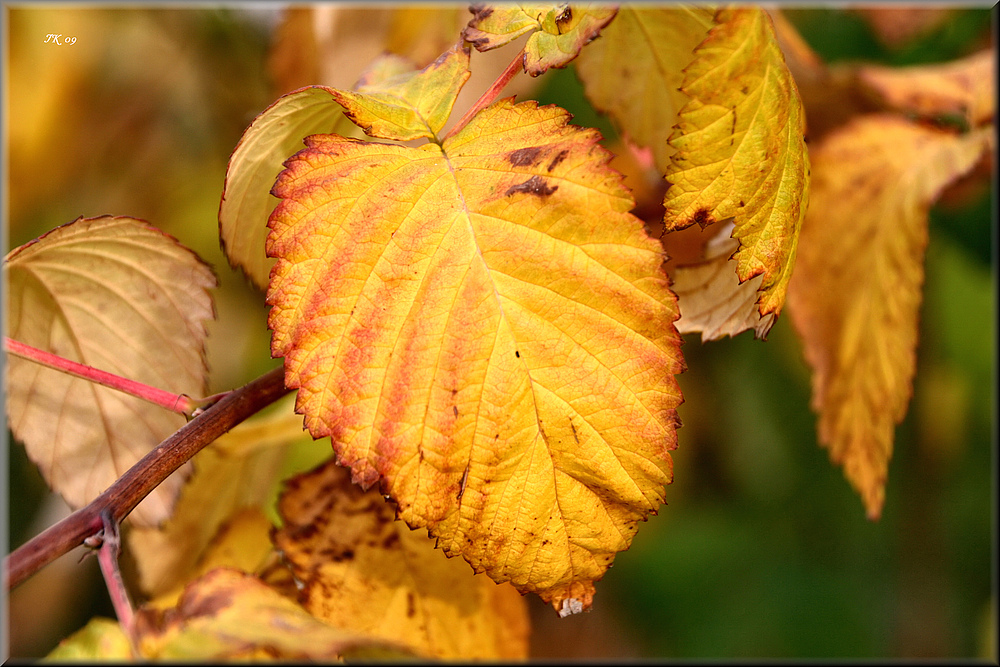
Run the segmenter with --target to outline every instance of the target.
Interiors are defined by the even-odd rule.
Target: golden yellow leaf
[[[388,52],[406,57],[419,65],[431,62],[456,42],[469,20],[468,6],[463,4],[450,4],[440,6],[402,5],[393,8],[389,21],[389,27],[385,39]]]
[[[398,58],[383,59],[360,81],[356,92],[331,90],[334,97],[344,107],[346,115],[370,136],[403,141],[424,138],[434,138],[447,121],[459,92],[470,76],[469,67],[470,51],[468,47],[458,44],[440,56],[436,61],[419,71],[400,72]]]
[[[813,408],[819,412],[819,439],[862,497],[870,519],[880,515],[895,426],[904,417],[912,389],[929,206],[947,185],[972,168],[992,144],[992,128],[960,136],[916,125],[895,115],[863,116],[831,134],[813,150],[813,201],[802,230],[798,265],[788,294],[793,321],[804,342],[806,359],[813,368]]]
[[[332,89],[321,86],[312,86],[283,95],[256,118],[244,133],[230,157],[219,212],[220,241],[231,266],[241,269],[254,284],[263,289],[267,284],[273,260],[267,257],[264,250],[267,217],[277,201],[268,192],[282,168],[283,159],[301,146],[303,137],[316,132],[339,132],[346,135],[354,127],[343,114],[344,110],[337,101]]]
[[[798,93],[775,38],[770,18],[763,10],[755,8],[722,9],[716,16],[717,24],[696,51],[696,59],[686,68],[683,91],[693,99],[680,111],[680,119],[669,141],[676,150],[665,176],[670,185],[664,200],[664,223],[667,231],[734,218],[739,248],[734,255],[740,284],[762,274],[757,303],[759,315],[780,314],[794,262],[798,232],[806,209],[809,173],[808,159],[803,139],[804,117]]]
[[[277,517],[274,507],[282,479],[293,470],[308,469],[318,462],[316,449],[310,437],[303,431],[301,418],[292,409],[293,396],[282,400],[267,413],[253,417],[222,436],[195,456],[192,461],[194,471],[181,491],[173,514],[162,526],[130,530],[126,535],[129,548],[135,558],[140,587],[150,596],[161,596],[191,580],[222,529],[246,509],[259,509]],[[290,467],[291,459],[307,454],[305,459]]]
[[[290,480],[279,504],[284,527],[275,533],[274,541],[302,586],[302,601],[306,610],[330,624],[366,636],[389,639],[402,643],[418,654],[441,659],[523,659],[527,657],[527,609],[521,596],[508,584],[498,585],[483,575],[473,575],[465,564],[448,558],[435,548],[433,540],[394,520],[394,510],[374,489],[364,492],[351,483],[348,471],[330,462]]]
[[[152,608],[139,609],[134,620],[140,654],[149,660],[199,661],[276,659],[306,661],[333,661],[348,653],[364,649],[385,651],[396,658],[408,655],[397,643],[358,635],[325,624],[251,575],[231,569],[216,568],[187,586],[176,607],[164,610]]]
[[[914,113],[931,117],[952,114],[963,117],[971,127],[991,121],[995,114],[996,78],[993,49],[987,49],[964,59],[939,65],[923,65],[903,68],[868,65],[859,67],[856,74],[858,81],[889,107],[908,113]]]
[[[593,131],[569,126],[565,110],[505,99],[481,111],[464,129],[442,142],[417,148],[346,140],[334,135],[308,137],[308,148],[290,159],[273,192],[283,199],[269,221],[268,254],[278,258],[268,294],[273,355],[285,357],[286,385],[298,389],[297,407],[313,437],[331,436],[340,461],[366,489],[380,480],[411,527],[427,527],[447,554],[462,554],[477,571],[540,595],[559,609],[589,608],[594,586],[618,551],[627,548],[639,522],[660,506],[672,468],[669,450],[676,446],[676,408],[681,399],[674,375],[684,367],[675,328],[676,304],[661,268],[662,250],[630,212],[633,202]]]
[[[543,73],[552,67],[563,68],[578,55],[583,47],[596,38],[602,29],[616,16],[617,5],[563,2],[554,4],[476,4],[471,6],[474,16],[462,34],[478,51],[487,51],[507,44],[525,34],[531,34],[524,48],[523,67],[525,72],[534,77]]]
[[[586,95],[595,108],[608,114],[633,142],[652,149],[656,165],[662,174],[666,170],[672,150],[667,142],[678,112],[690,99],[680,89],[683,79],[683,68],[693,60],[695,47],[703,40],[714,23],[712,10],[702,7],[639,5],[623,5],[613,21],[602,31],[601,36],[581,52],[575,66],[585,89]]]
[[[761,317],[755,306],[761,275],[740,284],[736,275],[735,260],[730,258],[739,245],[732,235],[734,225],[731,221],[718,224],[718,232],[706,244],[703,258],[700,262],[676,267],[673,274],[673,290],[677,294],[681,316],[676,325],[680,333],[701,332],[703,341],[716,339],[726,335],[732,336],[748,329],[754,329],[758,338],[763,337],[773,324],[774,313]]]
[[[108,216],[74,221],[10,252],[4,261],[4,277],[8,287],[8,335],[15,340],[69,359],[177,394],[204,396],[207,371],[204,355],[205,321],[215,316],[209,289],[217,285],[211,269],[173,238],[137,219]],[[184,417],[130,395],[8,355],[6,406],[12,431],[49,484],[75,509],[89,503],[158,443],[184,424]],[[137,525],[153,525],[167,517],[187,470],[168,478],[129,515]]]
[[[131,661],[133,657],[128,638],[117,621],[108,618],[94,617],[86,626],[62,640],[41,662],[58,662],[63,663],[73,661],[108,662]]]

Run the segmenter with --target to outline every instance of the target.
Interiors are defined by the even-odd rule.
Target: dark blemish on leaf
[[[395,546],[400,540],[399,534],[394,530],[382,541],[382,548],[389,549]]]
[[[573,15],[571,7],[567,5],[565,9],[555,18],[555,20],[559,34],[563,34],[563,29],[564,25],[572,20]]]
[[[200,616],[215,616],[222,610],[232,605],[232,594],[230,591],[222,590],[197,598],[194,604],[186,606],[185,611],[188,618]]]
[[[693,223],[697,223],[703,230],[707,225],[712,223],[713,221],[707,209],[701,208],[696,211],[691,221]]]
[[[578,445],[580,444],[580,440],[578,436],[577,430],[571,418],[570,417],[569,421],[574,439]]]
[[[518,358],[520,358],[519,350],[518,352],[516,349],[515,354],[515,356]]]
[[[508,154],[508,159],[511,165],[518,167],[527,166],[535,164],[537,156],[541,151],[541,147],[529,147],[515,150]]]
[[[407,617],[412,618],[416,615],[415,602],[415,598],[412,592],[407,592]]]
[[[469,9],[474,15],[474,21],[481,21],[491,16],[494,10],[486,5],[477,3],[470,6]]]
[[[743,200],[740,200],[739,205],[741,207],[745,207],[745,204]]]
[[[522,183],[512,186],[505,192],[505,196],[509,196],[516,193],[521,193],[532,194],[540,197],[550,195],[558,189],[558,186],[549,186],[545,180],[536,175]]]
[[[478,50],[480,51],[484,49],[484,47],[488,46],[490,41],[489,38],[477,38],[479,39],[470,40],[470,44]]]
[[[354,557],[354,551],[351,549],[345,549],[340,555],[333,558],[332,560],[335,562],[342,562],[348,560],[352,560]]]
[[[457,418],[459,414],[459,412],[457,406],[453,405],[453,412],[455,417]]]
[[[562,150],[557,154],[549,164],[546,171],[550,172],[568,156],[568,150]]]
[[[471,464],[467,464],[460,481],[459,490],[455,499],[460,501],[463,495],[466,488],[470,467]]]

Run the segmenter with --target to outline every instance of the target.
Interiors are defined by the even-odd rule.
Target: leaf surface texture
[[[676,303],[661,268],[662,250],[629,212],[633,203],[594,132],[569,126],[565,110],[505,99],[487,108],[445,143],[410,147],[352,141],[333,135],[308,137],[306,149],[290,159],[273,192],[283,200],[269,220],[268,254],[278,258],[268,294],[273,355],[285,357],[286,384],[298,390],[297,407],[313,437],[331,436],[340,461],[365,488],[379,482],[411,527],[426,527],[446,553],[463,555],[477,571],[540,595],[557,606],[589,607],[594,585],[619,551],[627,548],[638,523],[658,508],[671,475],[679,390],[674,377],[683,367],[676,330]]]
[[[204,396],[207,371],[204,355],[205,321],[215,317],[209,289],[217,286],[214,274],[194,254],[163,233],[136,219],[119,217],[80,218],[10,252],[3,265],[9,288],[9,336],[23,343],[90,366],[173,393]],[[51,487],[76,509],[93,500],[151,449],[185,423],[183,417],[133,396],[9,355],[7,382],[7,408],[12,430]],[[138,524],[152,525],[167,517],[184,477],[183,473],[168,477],[131,515]]]

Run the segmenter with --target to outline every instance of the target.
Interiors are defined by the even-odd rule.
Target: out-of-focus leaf
[[[431,62],[456,42],[469,20],[469,13],[467,5],[454,4],[438,6],[404,5],[393,8],[389,21],[389,27],[385,38],[386,50],[391,53],[403,56],[420,65]]]
[[[253,660],[268,659],[310,661],[334,661],[346,652],[368,649],[393,651],[397,656],[406,654],[396,643],[362,636],[333,627],[319,620],[251,575],[231,569],[217,568],[187,586],[176,607],[165,610],[141,609],[136,615],[135,625],[140,653],[149,660],[190,660],[206,662],[222,660]]]
[[[996,74],[994,64],[995,52],[991,48],[958,61],[937,65],[926,65],[902,68],[893,68],[875,65],[865,65],[857,69],[857,79],[885,104],[900,111],[932,117],[951,114],[963,117],[971,127],[988,122],[995,116]]]
[[[757,276],[743,283],[739,283],[736,273],[736,260],[730,259],[739,244],[731,236],[734,225],[730,222],[719,225],[718,233],[706,244],[703,260],[695,264],[678,266],[673,273],[673,289],[678,296],[681,316],[676,325],[680,333],[701,332],[702,341],[717,339],[725,335],[732,336],[748,329],[754,329],[758,337],[763,337],[770,328],[775,316],[771,314],[761,317],[755,306],[759,285],[763,276]]]
[[[230,157],[219,212],[219,232],[224,251],[231,265],[242,270],[254,284],[262,289],[266,287],[274,261],[266,256],[264,247],[267,231],[267,217],[277,202],[270,194],[270,189],[282,167],[282,161],[301,146],[304,136],[320,132],[348,133],[353,126],[344,115],[344,110],[336,100],[333,89],[320,86],[311,86],[282,96],[256,118],[244,133]]]
[[[917,38],[933,30],[949,19],[955,9],[947,7],[929,7],[906,6],[902,7],[859,7],[852,10],[868,22],[879,41],[891,48],[898,48]]]
[[[734,255],[740,284],[762,274],[757,304],[761,317],[780,313],[794,262],[798,233],[807,203],[809,174],[808,159],[803,139],[804,117],[797,90],[775,38],[771,21],[765,11],[755,8],[722,9],[716,16],[717,24],[696,51],[696,58],[686,70],[683,91],[693,99],[680,111],[680,120],[669,141],[676,150],[665,176],[671,185],[666,194],[664,223],[667,231],[734,218],[739,248]]]
[[[84,627],[61,641],[41,662],[87,661],[92,662],[131,661],[133,657],[128,639],[118,622],[107,618],[94,617]]]
[[[393,64],[389,70],[378,68],[360,81],[356,92],[335,90],[329,91],[344,108],[347,116],[370,136],[404,141],[422,138],[434,138],[447,121],[459,92],[469,77],[469,48],[460,44],[447,51],[434,62],[420,71],[398,72],[398,58],[383,59],[382,63]]]
[[[804,342],[806,359],[813,368],[813,406],[819,413],[819,438],[861,496],[870,519],[880,516],[895,424],[903,420],[912,389],[929,206],[948,184],[972,168],[992,143],[992,128],[961,136],[917,126],[897,116],[873,115],[860,118],[830,135],[813,150],[813,202],[802,231],[798,264],[789,294],[794,323]]]
[[[538,76],[552,67],[561,68],[577,57],[583,47],[596,38],[602,29],[615,17],[618,5],[606,5],[564,2],[555,4],[478,4],[471,6],[474,16],[462,36],[479,51],[487,51],[507,44],[523,35],[531,33],[524,48],[523,66],[525,72],[532,76]]]
[[[419,654],[442,659],[525,659],[527,655],[527,611],[522,597],[510,585],[498,585],[483,575],[473,575],[465,564],[445,557],[426,534],[410,530],[404,523],[394,520],[394,510],[374,489],[364,492],[351,482],[348,472],[331,461],[308,473],[292,478],[279,504],[284,526],[273,538],[302,586],[302,602],[309,612],[328,623],[359,634],[400,642]]]
[[[268,254],[278,258],[268,293],[273,355],[285,357],[286,384],[298,389],[297,408],[314,437],[331,436],[341,464],[352,467],[354,480],[367,488],[380,480],[411,527],[426,527],[448,554],[462,554],[476,570],[540,595],[562,611],[589,608],[594,586],[618,551],[627,548],[638,524],[661,503],[673,469],[668,451],[676,446],[676,408],[681,399],[674,375],[682,370],[675,300],[662,269],[660,247],[629,212],[633,202],[619,175],[609,169],[597,132],[570,126],[565,110],[505,99],[489,107],[446,141],[417,148],[345,140],[335,135],[309,137],[308,148],[290,159],[273,192],[284,200],[271,216]]]
[[[286,463],[296,451],[315,452],[316,448],[310,437],[303,432],[301,417],[293,413],[290,395],[266,415],[257,416],[241,424],[198,453],[193,460],[194,471],[181,492],[173,514],[160,528],[133,529],[126,534],[129,547],[135,557],[141,588],[152,597],[160,596],[190,580],[221,528],[248,507],[271,511],[284,474],[288,472]],[[298,469],[307,469],[316,463],[314,453],[311,460],[299,464]]]
[[[575,65],[588,98],[595,108],[608,114],[633,142],[652,149],[657,168],[663,173],[669,164],[670,147],[667,142],[678,112],[690,99],[680,89],[683,79],[683,68],[694,59],[694,49],[703,40],[714,23],[712,10],[701,7],[625,5],[595,41],[582,51]]]
[[[176,240],[141,221],[122,217],[80,218],[10,252],[3,269],[8,286],[8,335],[15,340],[78,362],[177,394],[204,395],[207,371],[204,355],[205,322],[214,316],[209,289],[217,285],[211,269]],[[7,407],[11,430],[41,471],[48,484],[76,509],[91,501],[150,450],[185,423],[183,417],[129,395],[42,366],[31,361],[8,356]],[[154,525],[168,516],[185,472],[169,477],[130,514],[137,525]]]

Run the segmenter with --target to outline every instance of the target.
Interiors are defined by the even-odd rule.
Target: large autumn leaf
[[[300,583],[302,604],[311,614],[335,626],[366,636],[399,642],[423,656],[445,659],[523,659],[527,657],[527,609],[521,596],[510,585],[498,585],[484,575],[473,575],[465,564],[445,557],[426,534],[411,531],[403,523],[394,521],[395,510],[373,488],[365,493],[352,483],[346,470],[330,462],[290,480],[280,502],[283,527],[274,534],[274,542],[292,568],[295,579]]]
[[[629,543],[639,521],[658,508],[673,469],[668,451],[676,446],[676,408],[681,399],[674,375],[681,371],[676,304],[661,268],[662,252],[630,212],[633,202],[594,131],[571,127],[565,110],[505,99],[488,107],[444,143],[411,147],[355,141],[332,135],[308,137],[307,148],[291,158],[272,192],[283,200],[271,216],[268,255],[278,258],[268,293],[273,355],[285,357],[286,385],[298,389],[297,407],[313,437],[331,436],[341,463],[352,468],[354,480],[366,488],[380,481],[408,525],[427,528],[447,553],[464,555],[476,571],[540,595],[561,611],[589,608],[594,582]]]
[[[662,172],[667,168],[672,150],[667,141],[679,110],[690,100],[680,89],[683,79],[683,68],[694,59],[694,50],[714,24],[712,10],[701,7],[624,5],[620,9],[616,17],[602,32],[600,37],[582,51],[575,65],[587,96],[596,109],[608,114],[633,142],[652,149],[656,166]]]
[[[831,134],[813,150],[813,204],[802,229],[798,266],[788,294],[793,321],[803,340],[807,360],[813,368],[813,406],[819,413],[819,439],[862,497],[869,517],[880,516],[895,425],[903,419],[912,389],[923,278],[923,258],[928,239],[927,210],[946,186],[971,169],[992,143],[992,128],[960,136],[914,124],[896,115],[863,116]]]
[[[763,10],[749,7],[719,10],[715,26],[697,50],[695,59],[686,69],[682,91],[692,99],[682,110],[669,144],[676,150],[664,177],[671,184],[664,198],[664,224],[667,231],[734,218],[739,249],[734,253],[736,279],[732,281],[733,290],[755,276],[763,276],[758,292],[757,307],[759,318],[780,313],[794,263],[798,232],[807,206],[809,169],[804,139],[804,116],[798,92],[776,41],[771,20]],[[749,320],[743,328],[754,327],[758,322]],[[684,315],[684,300],[679,303]]]
[[[474,15],[461,35],[479,51],[486,51],[503,46],[526,34],[530,35],[525,45],[522,65],[525,72],[532,76],[538,76],[553,67],[562,68],[577,57],[583,47],[595,39],[603,28],[616,16],[617,5],[560,2],[544,4],[474,4],[470,8]]]
[[[210,268],[171,237],[141,221],[129,218],[102,217],[89,219],[80,218],[12,251],[5,260],[4,271],[9,290],[7,336],[56,355],[175,393],[201,397],[205,391],[207,369],[204,355],[205,321],[215,316],[209,291],[217,282]],[[7,409],[12,430],[51,487],[77,508],[89,503],[152,448],[184,424],[184,417],[142,400],[14,356],[7,357]],[[184,474],[168,477],[130,516],[139,524],[152,525],[167,517]]]

